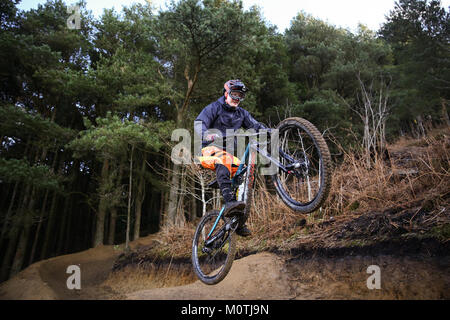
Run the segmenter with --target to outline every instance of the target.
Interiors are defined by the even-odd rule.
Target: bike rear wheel
[[[272,179],[278,193],[284,203],[292,209],[298,212],[309,213],[318,209],[325,201],[330,191],[331,183],[331,156],[327,145],[322,135],[315,126],[308,121],[304,119],[296,117],[283,120],[277,127],[279,131],[280,161],[282,165],[291,167],[287,173],[279,168],[277,174],[273,175]],[[296,163],[296,167],[291,166]]]
[[[212,229],[219,215],[219,211],[213,210],[206,214],[201,220],[196,230],[192,245],[192,260],[194,271],[200,280],[206,284],[212,285],[222,281],[229,271],[232,265],[236,251],[236,240],[234,236],[234,231],[231,227],[228,231],[226,226],[230,227],[230,219],[223,217],[220,219],[212,234],[208,238],[208,235]],[[212,243],[206,245],[207,241],[215,237],[217,238]]]

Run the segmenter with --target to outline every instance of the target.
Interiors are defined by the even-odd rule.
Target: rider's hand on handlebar
[[[208,134],[207,136],[206,134],[205,141],[209,142],[213,142],[214,141],[218,138],[221,137],[217,134]]]

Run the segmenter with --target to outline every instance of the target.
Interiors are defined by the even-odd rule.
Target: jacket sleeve
[[[244,129],[248,129],[252,128],[258,131],[262,129],[268,129],[263,124],[254,119],[250,113],[246,110],[242,109],[244,112],[244,118],[243,125]]]
[[[215,104],[210,104],[203,109],[197,117],[194,122],[194,129],[197,134],[203,139],[203,134],[209,129],[210,129],[216,117],[217,109],[214,105]]]

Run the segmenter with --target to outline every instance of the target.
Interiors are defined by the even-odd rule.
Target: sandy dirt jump
[[[177,300],[192,299],[196,300],[209,299],[288,299],[293,298],[289,287],[283,259],[272,253],[261,253],[249,256],[235,261],[229,275],[220,283],[213,286],[206,285],[198,281],[188,285],[175,287],[157,288],[149,290],[143,290],[126,294],[114,292],[102,284],[108,277],[112,269],[115,260],[121,252],[110,246],[102,246],[78,253],[61,256],[39,262],[30,266],[11,279],[0,285],[0,299],[5,300],[30,300],[41,299],[45,300],[88,299],[128,299]],[[66,269],[71,265],[79,265],[81,272],[81,290],[68,290],[67,285],[67,280],[69,276]]]
[[[100,285],[107,277],[120,251],[115,250],[113,246],[101,246],[77,253],[60,256],[38,262],[31,265],[6,282],[0,284],[0,299],[34,300],[39,299],[45,300],[88,299],[104,299],[108,297],[107,292]],[[67,273],[67,268],[72,265],[76,265],[80,267],[81,273],[81,290],[69,290],[67,287],[67,280],[71,274]]]
[[[178,300],[201,300],[208,299],[219,300],[223,299],[228,300],[244,300],[249,299],[253,300],[266,299],[274,300],[281,299],[290,299],[294,297],[290,292],[288,276],[283,270],[285,269],[283,259],[271,253],[259,253],[235,261],[229,273],[225,279],[216,285],[206,285],[199,281],[183,286],[138,291],[127,295],[126,299],[140,299],[163,300],[175,299]]]

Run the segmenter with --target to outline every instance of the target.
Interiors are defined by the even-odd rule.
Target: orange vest
[[[224,165],[229,170],[230,174],[230,178],[234,176],[240,164],[240,160],[236,157],[233,156],[229,153],[215,146],[208,146],[201,150],[203,156],[197,157],[200,161],[202,166],[207,169],[215,170],[215,165],[220,164]]]

